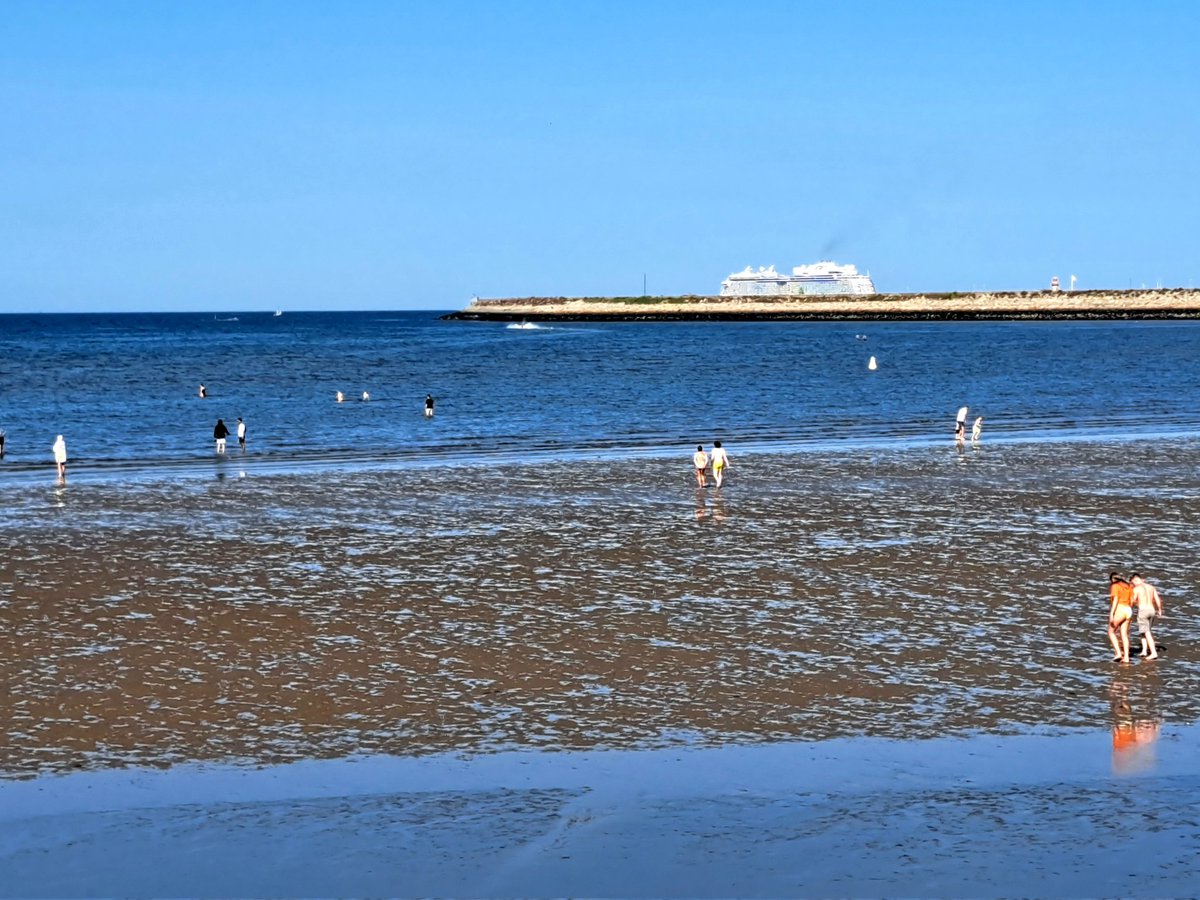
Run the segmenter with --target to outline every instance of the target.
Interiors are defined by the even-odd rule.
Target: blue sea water
[[[239,415],[248,423],[247,466],[406,463],[469,459],[681,453],[717,438],[740,451],[948,441],[959,405],[985,417],[986,440],[1200,434],[1200,413],[1189,401],[1200,386],[1200,322],[666,323],[560,323],[522,331],[497,323],[442,321],[437,312],[242,313],[223,314],[0,315],[0,427],[8,433],[0,483],[52,467],[50,447],[59,432],[67,439],[73,477],[210,471],[215,457],[211,430],[219,417],[232,429]],[[426,392],[437,397],[437,415],[429,421],[421,413]]]

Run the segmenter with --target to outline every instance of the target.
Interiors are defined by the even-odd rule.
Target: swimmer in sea
[[[723,481],[724,471],[729,465],[729,458],[727,453],[722,446],[721,441],[718,440],[714,442],[711,458],[712,467],[716,482],[718,488],[722,486]]]
[[[341,403],[344,401],[344,395],[342,391],[336,391],[336,402]]]
[[[424,403],[424,415],[428,418],[432,418],[434,414],[435,401],[431,394],[427,394]]]
[[[693,460],[698,487],[702,488],[707,486],[706,475],[706,470],[709,460],[707,455],[704,450],[702,445],[698,445],[697,450],[693,455]]]
[[[204,384],[200,384],[198,390],[198,396],[200,399],[204,399],[207,397],[207,393],[206,388]]]
[[[1114,652],[1113,661],[1129,663],[1129,624],[1132,618],[1132,602],[1133,586],[1116,572],[1111,572],[1110,577],[1110,611],[1108,619],[1108,636]]]

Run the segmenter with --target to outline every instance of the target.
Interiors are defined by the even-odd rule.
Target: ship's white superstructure
[[[721,285],[721,296],[806,296],[829,295],[861,295],[877,293],[869,274],[860,274],[854,265],[842,265],[829,261],[821,261],[814,264],[794,267],[791,275],[778,273],[773,265],[755,270],[748,266],[745,270],[731,274]]]

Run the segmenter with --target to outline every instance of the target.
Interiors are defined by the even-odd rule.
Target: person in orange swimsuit
[[[1132,616],[1132,598],[1133,588],[1119,573],[1113,572],[1110,576],[1110,611],[1108,619],[1108,636],[1114,652],[1114,661],[1129,663],[1129,627]]]

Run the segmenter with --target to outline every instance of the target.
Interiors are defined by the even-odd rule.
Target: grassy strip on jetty
[[[444,318],[464,320],[707,320],[1018,319],[1200,318],[1200,290],[1188,288],[1164,289],[1008,292],[968,292],[787,297],[748,297],[696,295],[625,297],[543,297],[476,299],[466,308]]]

